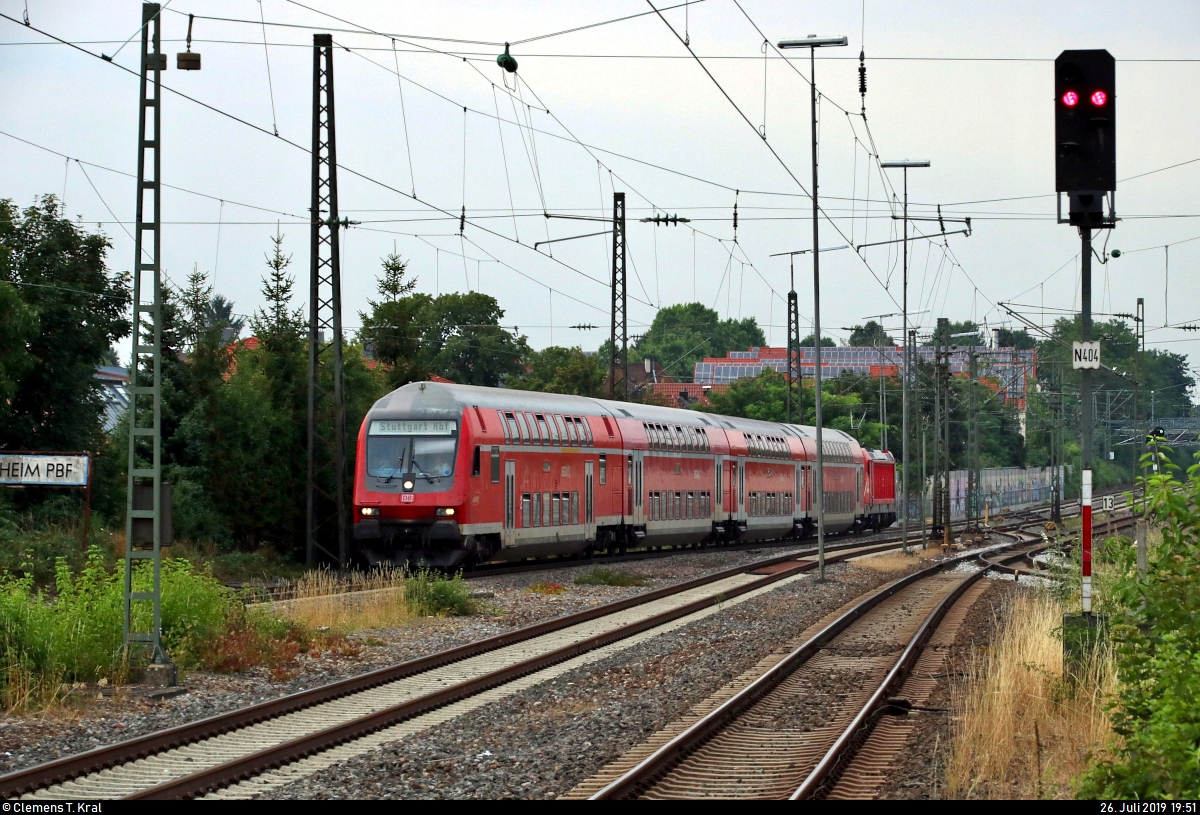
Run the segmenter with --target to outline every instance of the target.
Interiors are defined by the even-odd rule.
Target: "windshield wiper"
[[[412,465],[425,477],[430,484],[435,483],[433,478],[419,465],[414,456],[411,460]]]
[[[404,449],[402,448],[393,467],[391,474],[384,479],[383,483],[386,484],[390,482],[403,467]]]

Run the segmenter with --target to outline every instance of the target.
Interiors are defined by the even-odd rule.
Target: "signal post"
[[[1096,627],[1092,611],[1091,560],[1092,536],[1092,371],[1100,367],[1100,342],[1092,340],[1091,289],[1092,230],[1115,227],[1115,60],[1105,49],[1063,51],[1055,62],[1056,197],[1058,201],[1058,221],[1077,227],[1081,238],[1081,341],[1073,345],[1073,367],[1081,372],[1081,426],[1082,598],[1083,623],[1089,628]],[[1062,219],[1061,204],[1063,193],[1067,193],[1069,204],[1068,219]],[[1070,651],[1070,637],[1064,643]]]

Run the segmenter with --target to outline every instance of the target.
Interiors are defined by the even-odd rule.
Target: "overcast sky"
[[[831,3],[712,0],[610,24],[529,40],[651,9],[641,2],[406,2],[251,0],[173,0],[163,15],[164,51],[182,51],[189,13],[196,14],[193,48],[204,58],[201,72],[166,71],[163,83],[244,123],[167,92],[163,103],[162,181],[175,187],[163,194],[163,266],[176,284],[198,264],[243,314],[258,308],[265,253],[278,220],[297,278],[297,307],[307,294],[310,157],[311,132],[313,32],[334,35],[340,214],[361,223],[344,232],[344,323],[353,330],[374,289],[381,257],[396,249],[427,293],[479,289],[498,298],[506,317],[537,348],[553,343],[595,349],[608,334],[610,236],[532,247],[533,242],[599,231],[605,225],[543,218],[542,214],[611,215],[613,189],[628,195],[630,333],[642,332],[658,307],[697,299],[732,317],[755,316],[775,345],[785,342],[788,259],[769,255],[812,246],[808,59],[785,63],[762,39],[848,35],[851,47],[822,50],[816,71],[821,101],[821,184],[821,246],[882,241],[897,236],[888,197],[903,190],[900,170],[884,181],[872,157],[930,159],[932,168],[909,171],[910,215],[972,216],[973,234],[912,246],[908,306],[923,331],[939,316],[1018,327],[997,303],[1015,301],[1034,323],[1079,306],[1077,231],[1054,222],[1052,59],[1064,48],[1106,48],[1118,59],[1118,225],[1107,244],[1127,254],[1094,269],[1095,312],[1127,312],[1145,297],[1149,345],[1196,356],[1200,334],[1161,326],[1200,320],[1200,239],[1169,248],[1169,281],[1165,245],[1200,237],[1200,161],[1138,178],[1134,176],[1200,158],[1196,3],[866,2]],[[135,171],[138,88],[135,76],[139,51],[140,3],[27,0],[31,26],[115,59],[112,65],[22,26],[26,0],[1,0],[0,50],[0,192],[25,207],[43,192],[64,196],[68,213],[112,238],[111,268],[131,269]],[[903,298],[901,266],[895,245],[822,254],[823,326],[837,339],[866,317],[896,313]],[[811,256],[797,258],[796,283],[805,320],[812,314]],[[507,40],[519,62],[520,86],[493,61]],[[694,219],[688,227],[642,224],[656,209]],[[866,127],[857,85],[858,49],[867,54]],[[458,216],[465,204],[468,223],[460,239]],[[698,63],[670,28],[689,39]],[[899,337],[899,316],[882,320]]]

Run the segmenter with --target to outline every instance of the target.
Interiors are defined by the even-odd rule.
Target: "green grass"
[[[55,704],[71,683],[104,680],[117,683],[129,680],[131,671],[122,654],[124,565],[109,566],[100,547],[92,547],[82,568],[73,570],[64,558],[57,559],[53,592],[37,588],[32,574],[0,574],[0,709],[38,709]],[[171,659],[182,669],[236,671],[260,664],[275,665],[312,646],[320,639],[302,626],[247,609],[232,592],[185,560],[167,558],[162,563],[162,642]],[[134,604],[134,628],[140,631],[150,629],[152,609],[147,601]],[[148,563],[133,572],[134,591],[150,591],[152,576]]]
[[[476,607],[471,595],[470,589],[460,572],[447,579],[442,573],[426,569],[422,569],[408,576],[405,583],[405,597],[410,609],[415,613],[424,616],[465,616],[474,613]]]
[[[649,584],[647,578],[620,570],[607,567],[596,567],[576,578],[574,582],[578,585],[597,585],[622,587],[643,586]]]

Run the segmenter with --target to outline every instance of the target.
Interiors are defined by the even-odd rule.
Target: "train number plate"
[[[401,494],[401,503],[413,503],[415,498],[414,494]]]

